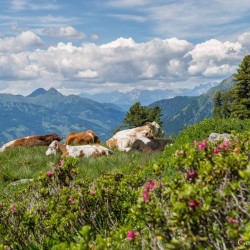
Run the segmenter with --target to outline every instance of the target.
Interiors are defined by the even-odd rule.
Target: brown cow
[[[57,140],[57,141],[61,141],[63,138],[54,133],[53,133],[49,135],[35,135],[29,136],[22,138],[17,139],[9,142],[5,144],[0,148],[0,152],[2,152],[8,148],[11,148],[21,146],[46,146],[50,145],[52,141]]]
[[[65,141],[65,145],[80,145],[87,144],[100,143],[100,140],[96,133],[92,130],[89,130],[85,132],[80,132],[78,133],[72,132],[68,134]]]

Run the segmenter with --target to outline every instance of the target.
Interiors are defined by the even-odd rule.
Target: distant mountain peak
[[[59,95],[63,95],[61,93],[54,88],[53,87],[51,88],[47,91],[47,93]]]
[[[34,97],[45,94],[46,93],[48,92],[43,88],[39,88],[34,91],[29,95],[26,97]]]

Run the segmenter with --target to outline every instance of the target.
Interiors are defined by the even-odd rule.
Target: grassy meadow
[[[52,169],[54,164],[61,160],[60,155],[56,156],[46,156],[45,153],[48,147],[19,147],[17,148],[9,149],[0,154],[0,198],[5,189],[13,189],[12,184],[23,179],[32,179],[37,177],[41,174],[46,172]],[[109,156],[104,156],[97,158],[93,157],[87,158],[80,158],[76,165],[78,168],[78,177],[91,181],[105,173],[112,172],[117,172],[125,174],[129,174],[137,169],[144,168],[153,162],[157,161],[161,154],[160,152],[145,154],[138,152],[128,153],[115,150],[114,154]],[[16,184],[14,189],[17,189]],[[22,187],[24,184],[20,184]]]
[[[205,120],[182,131],[177,137],[173,146],[167,146],[163,152],[148,153],[132,152],[128,153],[115,151],[113,155],[96,158],[81,158],[76,161],[72,158],[66,159],[64,163],[60,163],[60,156],[45,156],[46,147],[23,147],[7,150],[0,154],[0,249],[30,249],[75,250],[82,249],[113,250],[150,249],[155,250],[172,249],[247,249],[244,245],[238,247],[236,242],[250,242],[250,199],[250,167],[249,163],[250,141],[250,120],[225,119],[227,120],[205,119]],[[229,141],[220,141],[214,145],[206,139],[211,132],[232,133],[233,139]],[[34,182],[15,183],[23,179],[34,179]]]

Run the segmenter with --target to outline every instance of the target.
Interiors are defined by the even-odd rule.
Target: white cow
[[[59,152],[62,152],[62,156],[66,157],[70,156],[71,157],[88,157],[92,156],[96,157],[105,155],[109,155],[113,153],[110,149],[107,148],[100,145],[83,145],[75,146],[65,145],[57,141],[53,141],[49,146],[49,147],[46,152],[46,154],[47,156],[52,155],[56,155],[58,151]]]
[[[123,130],[116,133],[113,137],[106,141],[106,145],[111,148],[118,148],[118,150],[125,151],[129,151],[131,146],[136,139],[141,138],[146,138],[153,139],[156,137],[161,137],[164,133],[160,127],[156,122],[148,122],[147,124],[143,126],[130,129]]]

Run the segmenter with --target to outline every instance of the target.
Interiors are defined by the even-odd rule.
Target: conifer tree
[[[231,117],[235,117],[241,119],[250,118],[250,55],[246,55],[248,56],[245,56],[236,73],[234,79],[236,83],[235,87],[233,89],[233,101],[231,107]]]
[[[213,116],[215,118],[222,118],[221,110],[222,106],[222,95],[220,91],[219,91],[217,92],[216,92],[213,99],[214,103]]]
[[[222,94],[222,99],[221,116],[223,118],[229,118],[231,115],[231,107],[233,100],[233,90],[230,90]]]
[[[129,128],[141,126],[146,124],[146,122],[150,122],[155,121],[160,125],[162,125],[162,122],[160,118],[161,113],[161,109],[159,107],[155,107],[151,108],[151,107],[142,106],[140,102],[137,102],[133,105],[132,105],[126,115],[126,116],[123,121],[123,126]]]

